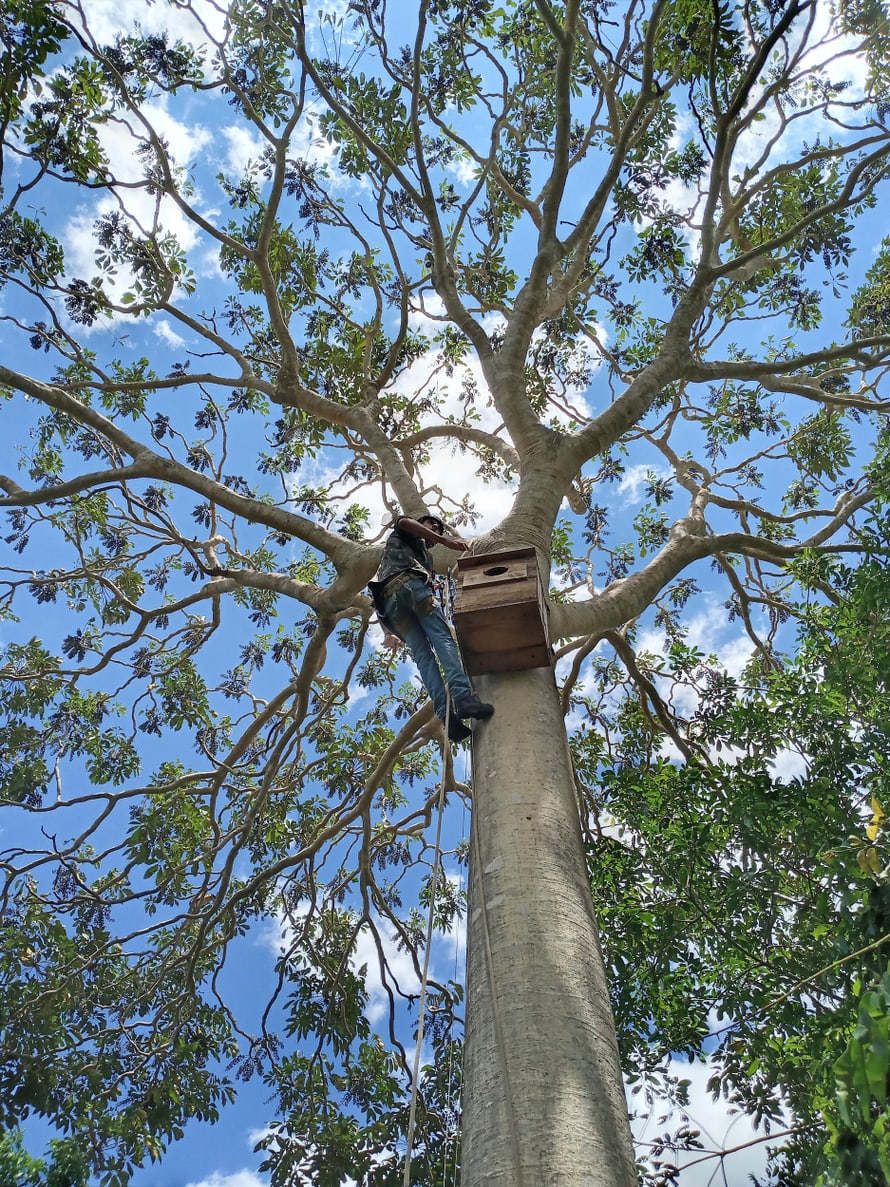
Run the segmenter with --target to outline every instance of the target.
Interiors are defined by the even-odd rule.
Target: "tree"
[[[636,1095],[646,1084],[646,1067],[658,1068],[668,1050],[698,1058],[703,1046],[710,1051],[711,1087],[740,1110],[779,1130],[782,1140],[773,1152],[770,1185],[888,1183],[887,1151],[888,1002],[887,723],[887,434],[869,472],[877,500],[859,535],[867,558],[854,568],[835,557],[804,556],[793,567],[804,586],[831,588],[831,599],[802,601],[796,608],[799,624],[797,654],[763,672],[749,671],[738,681],[700,660],[685,668],[674,695],[685,685],[701,689],[685,737],[708,746],[680,766],[643,750],[649,739],[629,732],[622,744],[622,769],[609,776],[604,794],[623,828],[620,840],[601,838],[591,869],[608,936],[621,936],[615,1008]],[[701,1132],[688,1121],[654,1144],[656,1170],[672,1141],[707,1158]],[[665,971],[673,962],[682,972],[665,985]]]
[[[5,1131],[0,1140],[0,1174],[3,1182],[11,1187],[86,1187],[88,1177],[82,1159],[78,1158],[70,1145],[61,1147],[62,1163],[54,1157],[48,1167],[43,1159],[33,1159],[23,1147],[22,1134],[18,1129]]]
[[[366,586],[380,553],[368,507],[440,514],[470,528],[498,497],[505,513],[487,517],[478,548],[533,547],[546,580],[556,667],[482,678],[497,715],[474,735],[468,919],[470,925],[461,1163],[464,1182],[626,1184],[635,1180],[619,1064],[682,1103],[684,1089],[664,1074],[671,1050],[702,1054],[705,1030],[691,1003],[706,958],[682,937],[670,843],[654,861],[652,820],[685,810],[685,846],[720,784],[728,821],[704,867],[686,864],[694,894],[740,843],[735,813],[767,825],[766,772],[712,761],[736,689],[688,633],[709,564],[752,648],[751,681],[781,666],[782,626],[806,598],[834,599],[832,558],[861,551],[860,522],[875,494],[862,466],[886,409],[888,246],[861,268],[890,154],[883,8],[851,5],[834,14],[812,0],[627,4],[423,0],[409,15],[369,0],[315,20],[292,2],[175,3],[158,26],[107,32],[66,0],[6,0],[3,10],[3,200],[0,252],[10,353],[0,367],[8,445],[24,445],[0,481],[10,526],[4,583],[2,796],[18,840],[4,854],[2,1014],[12,1021],[0,1066],[0,1123],[10,1126],[33,1110],[55,1120],[110,1185],[178,1136],[187,1117],[216,1118],[239,1076],[265,1075],[280,1113],[265,1144],[274,1182],[399,1182],[407,1115],[402,987],[386,963],[390,934],[420,963],[425,902],[446,929],[463,908],[432,840],[442,735],[426,701],[372,641]],[[263,1008],[247,1030],[223,996],[225,969],[248,929],[280,917],[286,941]],[[439,1060],[424,1073],[414,1181],[446,1181],[432,1153],[454,1148],[455,1089]],[[355,945],[372,934],[392,1012],[385,1038],[374,1033]],[[755,1026],[726,1051],[716,1079],[760,1115],[742,1059],[760,1040]],[[460,1035],[461,988],[435,982],[434,1044],[444,1058]],[[213,174],[204,126],[228,121],[250,158]],[[760,996],[816,972],[789,939],[790,959],[757,984]],[[710,979],[736,1022],[745,1014],[726,960]],[[92,221],[96,247],[86,260],[66,215],[81,203]],[[477,472],[472,491],[439,466],[445,445]],[[741,910],[735,883],[711,922],[724,936]],[[618,1045],[597,937],[594,903],[604,918]],[[452,803],[469,794],[445,748],[444,781]],[[632,896],[652,928],[616,928]],[[367,713],[349,703],[355,686],[374,692]],[[664,656],[646,649],[645,630],[665,636]],[[624,517],[615,490],[641,494]],[[565,745],[563,714],[581,723]],[[672,687],[697,701],[689,717]],[[639,977],[648,952],[659,976]],[[798,811],[811,788],[787,794]]]

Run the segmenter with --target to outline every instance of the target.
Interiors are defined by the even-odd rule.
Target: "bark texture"
[[[466,1030],[464,1068],[462,1183],[468,1187],[632,1187],[637,1182],[610,1005],[586,871],[563,718],[552,670],[535,669],[476,679],[477,692],[496,706],[495,717],[475,728],[473,837],[471,846]]]

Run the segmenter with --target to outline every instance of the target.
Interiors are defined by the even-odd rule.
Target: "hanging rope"
[[[433,879],[431,888],[419,1006],[417,1039],[414,1059],[403,1187],[409,1187],[414,1134],[419,1087],[420,1065],[424,1035],[425,1011],[437,889],[438,889],[441,840],[447,766],[444,760],[445,752],[443,748],[443,765],[437,805],[438,815],[434,850]],[[450,697],[447,704],[444,724],[446,740],[444,744],[446,748],[450,713]]]

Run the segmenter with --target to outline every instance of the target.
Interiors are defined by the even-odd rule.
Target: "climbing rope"
[[[436,898],[439,880],[439,869],[441,850],[441,839],[447,769],[443,750],[443,764],[439,790],[437,809],[438,813],[434,851],[433,878],[431,889],[418,1016],[418,1027],[413,1069],[404,1177],[403,1181],[404,1187],[409,1187],[417,1104],[419,1092],[419,1078],[424,1032],[426,1000]],[[450,697],[446,706],[445,727],[446,747],[450,712]]]

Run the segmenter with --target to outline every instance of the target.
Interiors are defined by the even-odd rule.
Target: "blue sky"
[[[256,1172],[261,1158],[251,1148],[271,1115],[267,1091],[256,1079],[239,1087],[239,1098],[216,1127],[193,1122],[184,1140],[171,1148],[160,1166],[143,1168],[133,1179],[134,1187],[260,1187],[266,1180]],[[212,176],[220,169],[236,175],[258,151],[257,139],[226,110],[196,97],[174,111],[165,102],[154,105],[150,114],[179,161],[195,165],[203,207],[211,212],[221,199]],[[186,328],[167,318],[148,321],[98,328],[89,333],[89,345],[102,357],[115,354],[134,359],[145,353],[161,374],[192,345]],[[237,957],[225,976],[235,1011],[250,1019],[271,975],[278,941],[273,922],[253,930],[237,947]],[[709,584],[708,565],[699,564],[694,574],[706,588],[698,603],[690,642],[717,653],[729,669],[739,673],[750,650],[738,624],[728,622],[723,602],[726,593]],[[49,217],[60,232],[73,273],[89,276],[95,249],[93,223],[108,203],[88,197],[72,208],[67,197]],[[90,0],[89,15],[101,40],[138,18],[147,29],[173,26],[187,33],[188,15],[159,4],[146,6],[139,0]],[[710,1101],[705,1090],[706,1068],[682,1069],[693,1081],[693,1116],[718,1145],[743,1145],[752,1135],[746,1123]],[[634,455],[624,476],[614,487],[615,527],[620,531],[638,508],[645,473],[664,464],[653,450],[645,457]],[[201,305],[220,280],[215,249],[171,210],[169,220],[195,259]],[[478,488],[473,460],[441,449],[434,450],[428,476],[450,492]],[[5,463],[14,474],[16,446],[24,441],[34,408],[24,404],[3,411]],[[67,631],[67,622],[35,607],[33,618],[16,627],[0,623],[0,641],[7,642],[16,631],[41,633],[50,645]],[[9,363],[27,372],[46,375],[53,362],[26,348],[8,326],[0,332]],[[480,491],[480,531],[498,522],[511,503],[512,486],[500,483]],[[340,456],[324,451],[299,475],[302,482],[342,490],[339,475]],[[453,975],[453,960],[462,956],[460,935],[438,940],[434,958],[439,976]],[[589,390],[571,393],[575,405],[588,412],[603,406],[611,397],[601,376],[595,376]],[[368,506],[371,534],[381,533],[389,516],[376,492],[372,488],[356,496]],[[458,407],[460,379],[437,376],[433,380],[440,408]],[[744,1172],[762,1164],[762,1148],[734,1155],[730,1181],[742,1182]],[[456,801],[448,808],[447,833],[451,845],[466,833],[466,813]],[[681,1187],[702,1187],[714,1180],[714,1164],[702,1163],[680,1177]],[[880,215],[873,211],[857,229],[864,242],[876,242],[881,232]],[[112,131],[108,148],[120,163],[129,151],[126,136]],[[257,441],[233,442],[233,454],[242,454],[248,467]],[[664,644],[657,630],[649,625],[643,643],[655,652]],[[307,138],[302,147],[305,152],[324,155],[329,149]],[[496,418],[488,410],[480,409],[483,427],[496,427]],[[420,368],[404,382],[418,383]],[[410,679],[412,671],[406,664],[400,677]],[[222,650],[213,662],[226,663]],[[7,292],[5,312],[13,312]],[[39,1141],[40,1128],[30,1130]],[[363,711],[357,695],[355,710]]]

